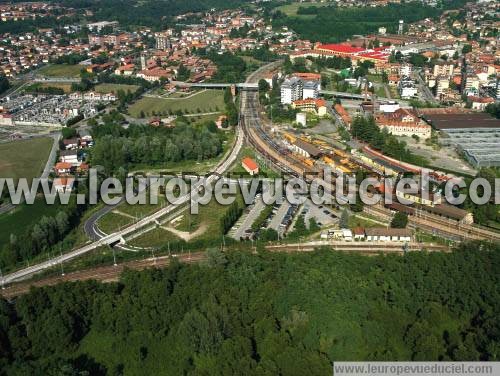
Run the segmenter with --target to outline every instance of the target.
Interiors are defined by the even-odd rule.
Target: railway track
[[[69,282],[93,280],[104,282],[113,282],[118,281],[121,274],[125,269],[142,270],[149,268],[162,268],[168,266],[174,258],[183,263],[194,263],[206,260],[206,252],[198,252],[196,253],[157,257],[131,261],[116,265],[104,266],[92,269],[72,272],[66,274],[49,277],[36,281],[21,282],[13,284],[1,290],[0,295],[9,299],[29,292],[32,287],[52,286],[64,282]]]
[[[8,299],[28,293],[32,287],[37,287],[52,286],[60,283],[67,282],[83,281],[94,280],[106,283],[118,281],[123,271],[127,269],[134,270],[142,270],[150,268],[164,268],[171,264],[173,259],[183,263],[196,263],[203,262],[207,260],[206,252],[196,252],[192,253],[174,254],[170,256],[151,257],[146,259],[129,261],[116,265],[101,266],[91,269],[83,270],[52,276],[37,280],[18,282],[0,290],[0,295]],[[402,254],[405,252],[404,248],[404,243],[386,242],[375,243],[357,242],[322,241],[313,241],[304,243],[271,245],[267,245],[266,249],[271,252],[289,253],[304,252],[310,252],[321,246],[327,246],[336,251],[349,252],[354,252],[369,255],[376,255],[381,253],[388,254]],[[426,244],[425,249],[431,252],[446,252],[450,251],[449,247],[435,244]],[[422,245],[418,243],[408,243],[406,252],[419,251],[422,249]]]
[[[486,230],[482,228],[471,225],[462,224],[457,221],[436,217],[420,210],[418,214],[409,216],[409,223],[412,227],[419,228],[438,235],[442,235],[453,240],[479,240],[500,241],[500,234],[496,232]],[[369,214],[373,214],[388,220],[392,219],[392,213],[390,210],[378,205],[365,207],[365,211]]]
[[[382,253],[387,254],[391,253],[402,254],[405,252],[405,246],[407,252],[421,251],[424,247],[427,251],[436,252],[449,252],[450,248],[446,245],[432,244],[410,243],[406,244],[402,242],[356,242],[324,241],[322,242],[316,242],[292,244],[286,244],[267,246],[266,249],[270,251],[281,252],[307,252],[312,251],[321,246],[326,246],[336,251],[353,252],[364,254],[378,254]]]

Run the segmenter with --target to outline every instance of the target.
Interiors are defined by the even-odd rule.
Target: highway
[[[105,236],[86,245],[51,259],[5,275],[1,281],[2,285],[26,279],[33,275],[83,255],[103,246],[113,245],[119,242],[123,241],[124,237],[131,234],[152,223],[156,223],[160,218],[171,213],[183,205],[189,203],[192,192],[197,192],[202,186],[204,182],[200,181],[192,185],[191,192],[179,197],[176,202],[140,220],[135,223],[116,232]],[[210,176],[206,180],[206,184],[212,184],[218,180],[220,175],[224,174],[236,161],[243,144],[245,135],[241,122],[236,128],[236,138],[234,146],[224,157],[212,171]],[[257,83],[261,73],[273,68],[278,63],[274,62],[260,68],[248,76],[246,83]],[[246,113],[248,103],[247,96],[250,93],[242,90],[240,104],[240,113]]]

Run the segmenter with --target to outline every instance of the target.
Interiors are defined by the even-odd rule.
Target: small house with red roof
[[[258,164],[251,158],[247,157],[242,160],[242,166],[251,176],[255,175],[259,173],[259,168]]]

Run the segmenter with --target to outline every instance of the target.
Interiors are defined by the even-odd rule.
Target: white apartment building
[[[450,81],[447,77],[441,76],[440,76],[436,78],[436,99],[440,99],[443,94],[449,89],[450,85]]]
[[[411,64],[402,64],[399,71],[399,75],[403,77],[408,76],[408,78],[411,74],[413,70],[413,68]]]
[[[297,100],[302,99],[303,91],[303,87],[302,82],[298,77],[294,77],[285,80],[281,86],[281,104],[290,104]]]
[[[399,93],[402,99],[407,99],[413,98],[418,94],[418,90],[414,82],[408,77],[402,77],[399,83]]]
[[[319,95],[319,81],[305,81],[303,84],[303,90],[302,99],[317,99]]]

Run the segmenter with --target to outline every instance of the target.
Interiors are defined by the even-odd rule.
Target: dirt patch
[[[201,235],[206,231],[208,227],[206,223],[202,223],[194,232],[181,231],[174,228],[170,226],[161,226],[161,228],[170,232],[182,239],[186,241],[190,241],[192,239]]]

